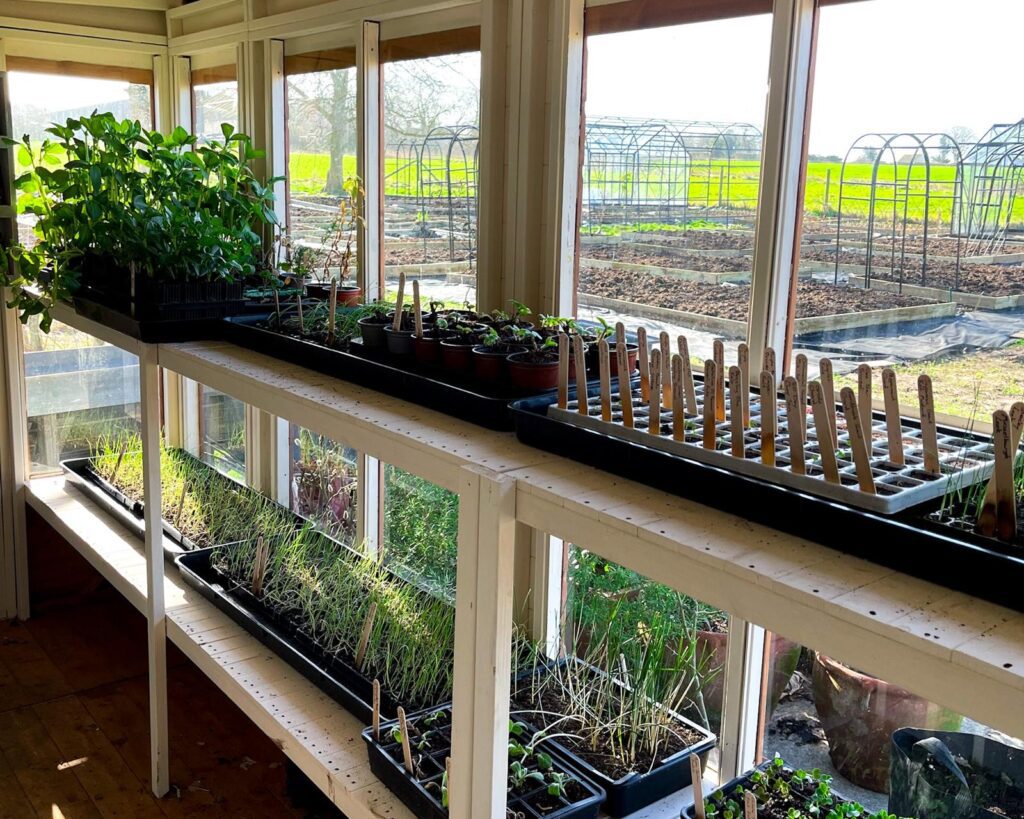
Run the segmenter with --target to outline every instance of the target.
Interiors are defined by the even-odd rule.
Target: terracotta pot
[[[380,348],[386,345],[385,329],[388,325],[366,317],[358,320],[358,322],[363,343],[366,347],[371,347]]]
[[[527,349],[522,346],[505,347],[497,353],[490,348],[481,345],[472,348],[472,360],[474,372],[477,378],[483,381],[495,382],[500,381],[507,376],[507,367],[506,362],[508,355],[518,352],[523,352]]]
[[[448,341],[442,341],[440,345],[440,360],[442,365],[449,369],[460,372],[470,369],[471,354],[474,344],[459,344]]]
[[[697,633],[697,655],[707,663],[707,672],[722,668],[702,689],[705,708],[712,724],[720,724],[723,705],[724,685],[724,669],[727,653],[728,632],[701,631]],[[796,668],[801,652],[801,645],[773,634],[770,652],[769,687],[766,717],[770,719]]]
[[[525,360],[529,353],[523,352],[510,355],[507,359],[507,364],[510,380],[513,385],[524,390],[543,391],[557,388],[558,378],[558,364],[557,360],[535,363]]]
[[[422,363],[436,363],[440,357],[440,344],[442,340],[453,337],[452,333],[444,333],[440,335],[433,334],[433,331],[425,331],[423,338],[417,338],[414,334],[413,339],[413,350],[416,360]]]
[[[630,376],[637,368],[639,348],[637,344],[627,342],[626,346],[627,352],[627,364]],[[612,342],[609,346],[610,360],[610,371],[611,377],[617,377],[618,373],[618,360],[616,343]]]
[[[900,687],[852,669],[826,656],[815,653],[813,669],[813,695],[821,726],[828,740],[830,757],[839,772],[856,785],[878,792],[888,792],[889,784],[891,737],[898,728],[911,727],[928,729],[957,730],[963,718],[947,709],[930,702]]]
[[[339,285],[337,292],[337,303],[339,306],[350,307],[358,306],[362,296],[362,291],[361,287],[354,285]]]
[[[400,355],[412,355],[414,348],[414,330],[395,330],[390,326],[384,327],[384,333],[388,350],[393,354]]]

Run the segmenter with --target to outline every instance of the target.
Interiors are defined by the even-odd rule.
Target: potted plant
[[[329,296],[332,281],[337,278],[337,306],[342,307],[352,307],[358,305],[363,292],[359,285],[348,281],[353,253],[353,243],[358,229],[364,222],[362,211],[365,199],[365,192],[358,177],[347,179],[344,185],[345,196],[340,201],[336,215],[323,233],[319,248],[313,253],[319,261],[316,281],[307,285],[307,291],[310,295],[325,299]]]
[[[398,796],[416,816],[425,819],[443,819],[448,816],[449,784],[460,775],[451,765],[451,706],[447,705],[381,724],[378,730],[371,726],[363,732],[373,773]],[[591,819],[597,816],[604,794],[549,747],[548,737],[542,732],[534,732],[521,722],[510,720],[509,729],[506,816],[549,817],[553,819]]]
[[[828,740],[830,756],[839,773],[858,786],[881,792],[888,792],[890,757],[890,738],[897,729],[908,726],[927,729],[955,730],[961,725],[962,717],[905,689],[849,667],[820,653],[815,653],[812,680],[814,700],[822,728]]]
[[[448,320],[432,311],[433,323],[425,323],[422,336],[414,337],[414,352],[416,360],[428,364],[436,363],[440,356],[440,344],[455,337],[455,333],[449,329]]]
[[[489,327],[480,339],[480,344],[472,348],[472,356],[474,371],[477,377],[486,381],[500,381],[506,372],[505,362],[508,356],[513,353],[526,351],[527,347],[517,342],[514,336],[502,336],[493,327]]]
[[[361,338],[364,345],[369,348],[383,348],[386,344],[385,328],[390,322],[389,316],[393,316],[394,305],[383,301],[376,301],[362,308],[363,315],[357,321]]]
[[[11,303],[24,319],[39,314],[42,330],[50,328],[50,308],[59,301],[73,301],[77,311],[144,340],[165,340],[188,333],[185,323],[224,317],[244,309],[244,284],[258,273],[264,238],[274,222],[272,180],[262,183],[251,171],[250,162],[261,156],[246,136],[223,124],[224,140],[202,144],[180,126],[168,135],[143,129],[137,121],[118,121],[110,113],[70,119],[47,130],[49,137],[38,147],[27,138],[19,142],[6,138],[4,145],[17,147],[19,160],[30,168],[17,179],[20,208],[38,218],[33,230],[38,241],[31,247],[16,242],[0,252],[0,283],[11,288]]]
[[[518,388],[537,392],[557,388],[558,370],[558,343],[552,336],[543,340],[537,332],[527,328],[516,328],[521,331],[516,337],[516,341],[522,341],[526,347],[526,351],[508,355],[507,364],[511,383]]]
[[[514,299],[510,301],[512,309],[508,312],[498,309],[494,310],[484,321],[492,325],[499,331],[507,327],[513,326],[532,330],[534,325],[526,320],[531,311],[527,305]]]
[[[472,348],[477,345],[485,329],[483,325],[459,319],[452,321],[447,321],[448,329],[452,334],[449,338],[440,341],[440,354],[441,364],[448,369],[457,372],[465,372],[469,367]]]

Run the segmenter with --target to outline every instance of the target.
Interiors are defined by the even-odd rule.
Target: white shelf
[[[78,314],[72,306],[64,303],[59,303],[50,308],[50,312],[54,320],[71,327],[120,348],[137,356],[139,355],[142,343],[138,340]]]
[[[361,733],[364,725],[181,581],[177,571],[168,564],[165,581],[168,638],[235,702],[350,819],[381,817],[412,819],[412,814],[371,774]],[[83,494],[65,485],[62,477],[32,480],[27,487],[27,502],[140,611],[146,612],[146,563],[141,540],[110,517]]]
[[[560,536],[690,595],[917,693],[1009,734],[1024,737],[1024,615],[728,514],[577,464],[562,460],[510,473],[517,481],[517,520],[532,527]],[[736,510],[742,510],[743,498],[736,497]]]

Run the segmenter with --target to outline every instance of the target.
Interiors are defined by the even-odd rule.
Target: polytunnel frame
[[[935,201],[951,201],[949,228],[950,236],[955,235],[954,227],[962,198],[962,182],[959,170],[962,165],[962,154],[958,143],[947,134],[936,132],[929,133],[899,132],[895,133],[869,132],[858,137],[846,152],[840,170],[839,201],[837,206],[834,283],[838,284],[844,239],[843,229],[844,205],[857,202],[867,203],[868,213],[865,233],[864,286],[870,288],[874,265],[874,249],[878,203],[892,204],[892,221],[889,239],[890,263],[888,280],[897,282],[901,294],[906,275],[908,227],[911,223],[909,208],[911,198],[924,198],[924,210],[921,235],[921,254],[911,254],[920,257],[920,284],[927,287],[928,247],[931,205]],[[956,151],[955,172],[951,194],[933,193],[933,185],[943,184],[932,179],[932,151],[950,151]],[[870,181],[847,177],[851,165],[864,163],[852,161],[855,155],[874,151]],[[923,193],[913,193],[913,169],[924,161]],[[961,238],[956,235],[954,290],[959,288],[961,265]],[[892,181],[879,180],[879,171],[886,153],[891,157]],[[848,188],[858,188],[868,187],[867,195],[858,196],[847,193]],[[880,189],[891,189],[891,198],[880,198]],[[901,161],[907,154],[897,155],[896,151],[911,151],[909,162]],[[905,178],[901,180],[898,170],[906,168]],[[897,265],[897,244],[899,244],[899,257]]]
[[[964,236],[977,254],[998,253],[1004,246],[1009,233],[1018,194],[1024,187],[1024,118],[1015,123],[994,125],[965,154],[958,171],[964,190],[958,221],[953,227],[957,233]]]

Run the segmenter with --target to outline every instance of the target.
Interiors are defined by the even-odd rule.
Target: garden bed
[[[715,256],[691,253],[676,249],[620,243],[616,244],[592,245],[587,246],[581,255],[586,255],[580,262],[586,264],[590,259],[602,260],[642,267],[654,267],[685,271],[697,271],[711,273],[744,273],[749,276],[752,264],[750,257],[742,255],[725,255]]]

